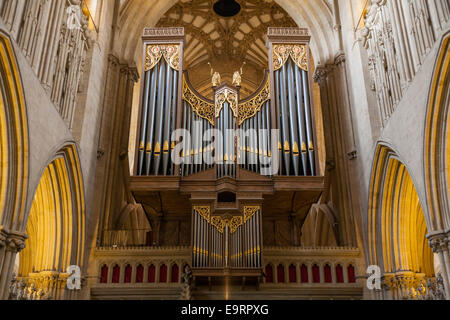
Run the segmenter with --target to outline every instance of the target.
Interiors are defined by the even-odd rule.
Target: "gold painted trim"
[[[163,57],[172,69],[179,71],[180,67],[180,45],[172,45],[174,44],[167,45],[163,45],[159,44],[157,45],[147,45],[146,48],[145,66],[144,68],[145,72],[146,72],[152,69],[158,64],[162,57]]]
[[[309,71],[308,64],[307,45],[300,45],[296,44],[292,45],[278,44],[273,46],[273,61],[274,71],[281,69],[287,61],[290,56],[295,64],[301,69],[305,71]]]
[[[207,120],[214,126],[215,118],[215,106],[198,96],[192,91],[187,83],[185,76],[183,82],[183,97],[182,95],[183,100],[187,102],[191,107],[194,112],[201,118]]]
[[[215,118],[219,118],[225,102],[228,102],[235,118],[237,118],[239,114],[238,113],[238,97],[237,93],[227,88],[223,88],[216,93],[215,98]]]
[[[259,112],[260,112],[264,104],[271,98],[270,93],[270,81],[268,78],[265,85],[261,90],[255,97],[239,105],[238,114],[239,112],[239,125],[241,125],[247,120],[252,118]]]
[[[194,211],[200,215],[203,218],[207,221],[210,222],[210,217],[211,219],[210,212],[211,210],[209,206],[194,206]]]

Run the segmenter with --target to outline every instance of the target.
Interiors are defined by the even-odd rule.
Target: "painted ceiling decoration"
[[[190,78],[196,88],[201,94],[210,97],[212,92],[210,83],[211,79],[209,67],[206,63],[210,62],[213,69],[221,74],[222,80],[227,81],[231,84],[233,73],[246,63],[242,80],[241,95],[247,96],[253,93],[260,85],[264,78],[264,69],[268,69],[268,58],[266,44],[266,35],[268,27],[296,27],[295,23],[283,9],[272,0],[255,0],[237,1],[241,7],[240,12],[234,16],[229,18],[221,17],[214,12],[213,7],[217,0],[180,0],[170,9],[164,15],[157,23],[157,27],[181,26],[185,28],[186,42],[184,66],[190,73]]]

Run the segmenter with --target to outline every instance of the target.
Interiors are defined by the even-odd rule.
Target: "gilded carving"
[[[196,95],[189,87],[185,79],[184,78],[183,91],[183,98],[191,107],[194,112],[201,118],[205,119],[209,121],[211,125],[214,125],[215,117],[215,106],[207,101]]]
[[[233,113],[234,117],[238,118],[238,98],[237,93],[227,88],[224,88],[216,93],[215,102],[215,117],[217,118],[219,117],[225,102],[228,102]]]
[[[152,69],[158,64],[163,56],[172,69],[179,71],[180,65],[180,46],[171,44],[167,45],[161,45],[147,45],[146,49],[145,68],[145,72],[146,72]]]
[[[255,116],[261,109],[265,102],[270,101],[270,82],[271,81],[267,80],[266,84],[260,92],[253,98],[239,105],[238,111],[239,115],[239,125],[242,125],[246,120],[251,118]]]
[[[287,45],[282,44],[278,45],[273,45],[273,61],[274,71],[278,70],[283,67],[289,57],[291,57],[294,62],[299,68],[303,70],[308,71],[308,62],[307,49],[306,45]]]
[[[221,233],[223,233],[225,228],[226,224],[225,220],[222,217],[218,216],[213,216],[211,219],[211,224]]]
[[[258,206],[248,206],[244,207],[244,223],[248,223],[246,222],[251,219],[256,213],[260,211],[260,207]]]
[[[241,216],[235,216],[230,219],[225,219],[219,216],[213,216],[211,219],[211,223],[220,233],[224,233],[224,232],[226,225],[228,225],[230,230],[230,234],[231,234],[235,233],[240,226],[242,226],[243,222],[243,217]]]
[[[210,207],[208,206],[194,206],[193,210],[201,216],[207,221],[209,222],[210,220]]]

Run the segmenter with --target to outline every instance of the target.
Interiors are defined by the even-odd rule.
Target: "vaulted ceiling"
[[[211,96],[211,88],[209,67],[208,62],[222,75],[222,80],[231,83],[233,72],[238,70],[245,63],[241,93],[245,96],[254,92],[262,81],[264,74],[264,70],[268,68],[268,59],[265,36],[269,27],[292,27],[297,25],[284,10],[272,0],[254,0],[238,1],[243,9],[236,16],[229,18],[224,18],[216,14],[212,9],[216,0],[179,0],[174,6],[167,11],[157,24],[158,27],[181,26],[185,28],[186,37],[185,60],[185,68],[189,71],[191,80],[196,88],[204,95]]]
[[[265,46],[265,36],[268,27],[278,26],[283,27],[289,27],[296,26],[295,22],[290,18],[284,10],[271,0],[252,0],[240,1],[243,10],[237,15],[230,18],[223,18],[214,13],[212,8],[216,0],[180,0],[158,22],[157,26],[183,26],[187,35],[187,44],[185,62],[186,67],[193,67],[197,64],[216,59],[220,61],[224,57],[250,62],[263,68],[267,66],[267,50]]]
[[[316,64],[322,64],[333,60],[335,56],[337,40],[335,36],[333,21],[332,0],[237,0],[243,8],[236,17],[225,19],[215,14],[211,8],[215,0],[121,0],[117,20],[117,32],[114,46],[115,50],[124,61],[135,61],[138,66],[142,63],[141,37],[143,28],[168,25],[175,26],[180,25],[186,28],[187,38],[186,65],[196,88],[205,95],[210,88],[210,71],[207,61],[211,62],[215,70],[220,72],[225,81],[230,81],[233,72],[238,70],[244,61],[248,62],[244,69],[242,95],[250,94],[260,83],[263,77],[262,69],[267,68],[267,50],[265,46],[265,35],[268,26],[296,25],[308,28],[311,34],[311,48]]]

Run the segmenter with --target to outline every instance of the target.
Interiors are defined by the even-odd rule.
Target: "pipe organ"
[[[179,127],[177,123],[178,108],[180,104],[181,88],[182,52],[182,41],[171,43],[157,42],[150,40],[144,35],[144,61],[143,80],[141,96],[139,147],[137,159],[137,175],[160,175],[164,176],[176,174],[171,152],[175,145],[175,141],[172,141],[172,132]]]
[[[193,268],[212,268],[257,269],[261,268],[262,263],[261,252],[262,243],[261,230],[261,210],[260,206],[244,206],[242,214],[234,216],[211,215],[210,206],[194,206],[193,211]]]
[[[220,84],[220,75],[214,74],[211,87],[213,99],[202,96],[192,85],[187,71],[183,71],[184,28],[145,29],[143,70],[140,107],[140,126],[137,139],[138,148],[135,163],[136,177],[132,177],[132,187],[137,200],[154,209],[149,215],[154,219],[156,228],[163,222],[167,213],[176,216],[190,214],[193,271],[200,277],[222,277],[224,271],[233,277],[261,278],[263,261],[262,234],[263,208],[268,207],[268,214],[291,215],[294,202],[307,207],[317,202],[324,187],[323,177],[317,177],[316,150],[310,76],[309,37],[304,29],[268,30],[269,67],[261,84],[253,95],[240,99],[240,80],[233,84]],[[162,199],[173,199],[173,203],[165,204]],[[235,78],[239,80],[242,71],[235,73]],[[155,237],[159,237],[159,229],[155,229]],[[225,193],[232,196],[219,197]]]
[[[137,175],[150,176],[179,176],[186,177],[210,170],[214,172],[214,178],[230,177],[239,180],[240,170],[249,171],[266,176],[316,176],[315,140],[310,81],[309,36],[297,37],[288,41],[271,38],[269,33],[269,71],[259,89],[251,96],[244,99],[240,99],[239,88],[226,84],[220,85],[216,76],[213,83],[214,101],[201,96],[190,83],[187,72],[182,73],[182,41],[169,39],[162,41],[161,37],[148,41],[144,41],[144,73],[142,91],[138,157],[136,166]],[[184,133],[179,140],[171,134],[177,129],[184,129]],[[173,154],[177,143],[181,143],[181,153]],[[179,157],[181,165],[174,164],[174,157]]]
[[[304,176],[315,175],[315,166],[314,145],[313,126],[311,112],[311,106],[309,76],[308,50],[306,44],[274,44],[272,52],[273,61],[274,95],[274,102],[277,125],[280,131],[281,139],[278,143],[278,155],[280,166],[280,172],[285,175]]]

